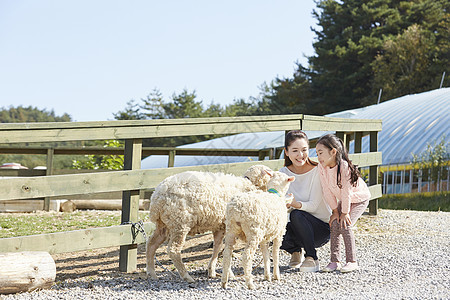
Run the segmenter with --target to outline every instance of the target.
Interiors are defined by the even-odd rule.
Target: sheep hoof
[[[217,278],[217,276],[216,272],[209,272],[208,277],[211,278]]]
[[[270,282],[272,280],[270,275],[266,275],[265,277],[265,281],[266,280]],[[275,278],[274,277],[274,279],[275,279]]]
[[[224,290],[227,286],[227,282],[222,282],[221,284],[223,289],[224,287]]]
[[[156,280],[158,280],[158,278],[156,274],[155,273],[147,272],[147,279]]]
[[[196,281],[188,274],[186,274],[183,278],[186,282],[190,283],[194,283]]]
[[[255,285],[251,282],[248,282],[247,285],[248,289],[254,290],[255,289]]]

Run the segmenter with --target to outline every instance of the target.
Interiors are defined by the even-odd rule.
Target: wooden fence
[[[381,120],[363,120],[331,118],[303,115],[287,115],[283,116],[272,116],[162,120],[90,122],[6,124],[0,125],[0,141],[9,144],[118,139],[125,140],[124,157],[124,171],[59,175],[53,175],[48,172],[46,176],[11,178],[0,178],[2,189],[0,200],[44,198],[72,195],[122,191],[122,212],[121,223],[138,222],[139,198],[140,190],[153,188],[166,177],[187,170],[218,171],[240,175],[252,164],[264,164],[274,169],[283,167],[283,160],[279,159],[239,163],[202,166],[141,170],[140,166],[143,150],[141,140],[145,138],[221,134],[225,135],[250,132],[286,131],[295,129],[321,131],[334,131],[348,145],[351,139],[355,141],[355,154],[351,155],[353,162],[361,167],[369,167],[369,182],[372,199],[369,209],[370,213],[377,214],[377,200],[381,195],[381,187],[378,183],[378,167],[382,162],[377,146],[378,142],[377,137],[381,127]],[[133,239],[130,225],[120,225],[109,227],[0,239],[0,252],[29,251],[41,250],[53,253],[70,252],[116,246],[120,246],[119,269],[124,272],[135,272],[137,267],[137,245],[143,242],[142,236]],[[362,139],[366,135],[370,135],[370,153],[360,153]],[[150,235],[153,228],[153,224],[145,223],[145,229]]]

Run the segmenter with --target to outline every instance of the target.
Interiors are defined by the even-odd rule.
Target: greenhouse
[[[449,169],[450,109],[450,88],[442,88],[426,92],[401,97],[362,108],[349,110],[326,115],[330,117],[364,119],[381,119],[383,123],[383,128],[378,137],[378,149],[382,152],[383,162],[380,171],[384,194],[438,191],[449,191]],[[178,148],[227,149],[273,149],[271,158],[283,157],[282,151],[284,144],[284,131],[275,132],[244,133],[181,146]],[[258,157],[228,156],[176,156],[174,166],[188,166],[239,162],[251,160],[258,160]],[[167,167],[167,159],[163,156],[154,155],[142,160],[142,168],[162,168]],[[310,131],[306,134],[312,140],[316,139],[327,132]],[[368,143],[364,137],[362,147],[362,152],[368,152]],[[310,156],[315,156],[315,150],[311,149]],[[353,143],[350,143],[349,150],[353,152]],[[417,162],[413,164],[415,155]]]

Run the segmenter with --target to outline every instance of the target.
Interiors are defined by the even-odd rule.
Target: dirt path
[[[97,275],[124,276],[125,274],[119,271],[119,247],[113,247],[101,249],[53,255],[57,269],[57,282],[64,281],[70,279],[81,279],[85,277],[96,277]],[[189,237],[182,253],[183,260],[188,270],[193,267],[202,266],[206,269],[212,254],[212,244],[213,238],[211,233],[198,235],[194,237]],[[167,245],[165,242],[157,251],[157,260],[166,268],[174,272],[176,271],[170,259],[167,254]],[[141,276],[145,275],[146,260],[145,255],[145,245],[141,244],[138,248],[138,272],[135,274],[129,274],[129,276]],[[157,262],[156,267],[156,272],[165,271]]]

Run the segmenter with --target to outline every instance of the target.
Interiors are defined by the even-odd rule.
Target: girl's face
[[[329,149],[323,145],[321,144],[317,144],[316,147],[316,152],[318,156],[319,163],[323,165],[325,167],[327,166],[331,168],[335,166],[336,166],[336,153],[337,153],[336,149]]]
[[[289,157],[295,167],[300,167],[306,164],[308,158],[309,148],[308,144],[306,140],[302,138],[298,139],[297,139],[290,144],[286,150],[285,148],[285,155]]]

